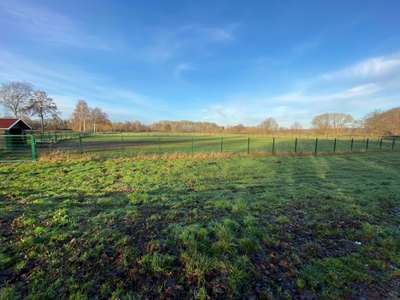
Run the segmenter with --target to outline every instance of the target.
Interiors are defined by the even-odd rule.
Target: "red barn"
[[[24,131],[33,129],[27,124],[27,123],[20,119],[3,118],[5,119],[0,118],[0,134],[15,135],[20,135],[24,133]]]

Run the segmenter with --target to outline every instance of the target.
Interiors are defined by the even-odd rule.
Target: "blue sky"
[[[45,89],[58,103],[64,117],[68,117],[78,99],[84,99],[92,106],[97,106],[106,111],[114,121],[139,120],[148,123],[159,119],[210,121],[223,125],[245,124],[254,125],[269,116],[276,118],[281,125],[288,126],[296,120],[308,127],[312,116],[324,112],[344,112],[359,117],[375,109],[385,109],[400,105],[400,1],[135,1],[15,1],[1,0],[0,8],[0,83],[16,80],[31,82],[36,88]]]

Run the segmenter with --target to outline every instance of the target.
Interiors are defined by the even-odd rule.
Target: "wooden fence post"
[[[274,156],[275,152],[275,137],[273,137],[272,146],[272,153]]]
[[[80,153],[83,153],[83,148],[82,137],[80,133],[79,134],[79,143]]]
[[[248,137],[247,144],[247,154],[250,154],[250,137]]]
[[[315,143],[315,152],[314,150],[315,155],[317,155],[318,149],[318,138],[316,138]]]
[[[336,151],[337,141],[336,137],[334,140],[333,150],[334,154]]]

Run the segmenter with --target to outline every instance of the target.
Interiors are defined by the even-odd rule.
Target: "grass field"
[[[0,165],[0,299],[43,299],[66,298],[73,299],[206,298],[322,299],[327,298],[367,299],[398,298],[400,290],[400,156],[397,152],[353,155],[216,159],[144,160],[125,159],[79,160]]]
[[[396,141],[394,145],[392,139],[383,139],[381,143],[380,138],[369,138],[367,143],[367,138],[355,138],[353,142],[351,138],[338,138],[335,143],[335,138],[319,137],[316,148],[316,138],[301,137],[297,139],[297,143],[295,137],[271,137],[265,136],[227,135],[223,136],[207,135],[173,134],[140,133],[138,134],[99,134],[83,138],[80,146],[78,139],[61,141],[55,145],[51,145],[43,150],[59,150],[61,151],[93,153],[103,157],[126,157],[138,155],[153,154],[178,153],[209,153],[213,152],[236,153],[256,153],[256,152],[281,154],[290,153],[312,153],[316,152],[321,153],[346,152],[385,151],[386,150],[400,150],[400,140]]]
[[[358,137],[354,138],[346,137],[318,137],[317,141],[315,137],[274,137],[258,135],[249,136],[233,134],[221,136],[216,135],[149,133],[95,134],[86,134],[79,138],[79,133],[72,132],[68,134],[52,133],[36,136],[36,153],[39,158],[43,158],[55,153],[78,155],[84,153],[104,158],[130,157],[146,155],[180,153],[188,154],[203,153],[256,153],[286,155],[291,154],[326,154],[335,153],[396,151],[400,150],[400,139],[372,137]],[[33,156],[31,144],[32,140],[31,135],[23,137],[17,136],[0,136],[0,161],[31,160]]]

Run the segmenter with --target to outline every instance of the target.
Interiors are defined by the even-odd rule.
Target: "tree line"
[[[306,129],[299,122],[295,121],[288,127],[282,127],[273,117],[268,117],[256,126],[246,126],[242,124],[224,127],[212,122],[176,121],[163,120],[147,125],[139,121],[112,122],[105,111],[97,107],[90,107],[85,100],[78,100],[72,115],[67,121],[60,118],[60,113],[54,100],[48,96],[44,90],[35,90],[31,84],[22,82],[11,82],[6,84],[2,84],[0,88],[0,102],[11,117],[26,119],[34,129],[47,130],[71,130],[83,132],[143,132],[152,131],[161,132],[234,133],[284,134],[294,134],[298,135],[305,134],[345,135],[364,134],[387,135],[400,135],[400,107],[382,111],[375,111],[358,120],[349,114],[343,113],[325,113],[315,116],[312,120],[312,128]]]

